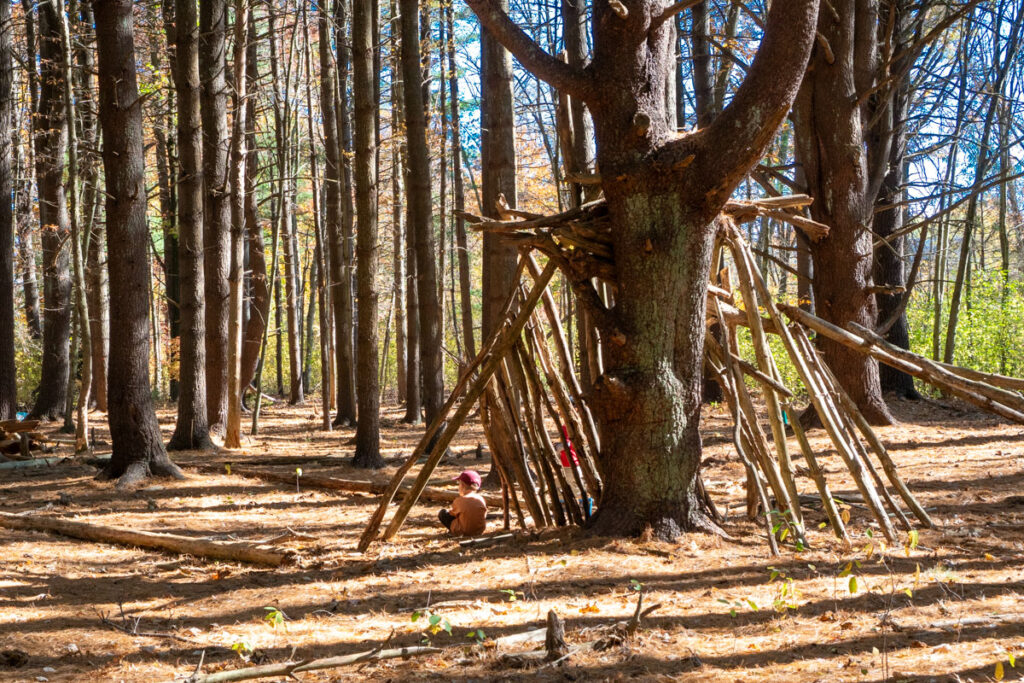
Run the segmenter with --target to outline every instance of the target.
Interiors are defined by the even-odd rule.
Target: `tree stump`
[[[564,622],[553,610],[549,610],[547,617],[547,631],[545,641],[545,648],[547,652],[546,661],[553,661],[563,658],[568,652],[568,646],[564,638]]]

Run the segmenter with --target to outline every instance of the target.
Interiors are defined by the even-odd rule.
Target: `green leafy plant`
[[[427,623],[425,630],[425,634],[435,635],[443,630],[450,635],[452,635],[452,626],[449,620],[442,615],[432,612],[428,609],[414,611],[411,617],[411,622],[416,623],[421,619],[425,619]]]
[[[278,626],[283,625],[286,619],[286,615],[278,608],[273,606],[264,607],[265,613],[263,618],[271,627],[275,628]]]
[[[249,661],[254,650],[251,644],[247,641],[242,640],[234,643],[230,646],[231,650],[237,653],[242,660],[247,662]]]
[[[500,593],[505,594],[507,602],[515,602],[519,599],[518,596],[522,594],[525,598],[525,594],[520,591],[517,591],[513,589],[500,589]]]
[[[466,635],[467,639],[473,640],[478,643],[483,643],[486,639],[486,635],[483,629],[478,628],[468,632]]]
[[[635,579],[630,579],[630,590],[637,592],[643,592],[643,584],[639,581]]]
[[[796,611],[799,606],[798,600],[800,595],[794,579],[775,567],[769,567],[769,584],[775,584],[776,588],[773,600],[773,607],[776,612],[782,614],[786,614],[790,611]]]

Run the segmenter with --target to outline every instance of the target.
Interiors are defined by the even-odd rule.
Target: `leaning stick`
[[[243,562],[276,567],[291,561],[292,553],[256,547],[245,543],[226,543],[177,535],[99,525],[59,518],[34,515],[29,516],[0,512],[0,527],[19,530],[44,531],[79,539],[126,546],[147,548],[220,560]]]
[[[582,391],[571,360],[571,354],[567,340],[550,291],[545,289],[542,301],[544,311],[554,338],[559,367],[565,382],[576,406],[579,406],[579,411],[590,447],[591,452],[596,455],[600,449],[600,442],[594,421],[588,406],[582,396]],[[534,279],[539,278],[541,270],[529,253],[526,257],[529,270]]]
[[[346,479],[303,473],[299,478],[300,486],[305,487],[347,492],[381,494],[388,490],[389,484],[384,482]],[[234,465],[231,469],[231,475],[260,479],[266,481],[285,484],[294,487],[296,483],[296,474],[292,472],[285,472],[251,469],[245,466]],[[427,487],[421,495],[423,499],[433,502],[449,503],[459,496],[457,492],[431,487]],[[203,465],[196,468],[203,472],[224,474],[224,466],[214,465]],[[405,495],[409,489],[407,485],[396,490],[396,495]],[[487,499],[488,505],[494,504],[494,499]]]
[[[1024,425],[1024,414],[972,389],[966,388],[968,380],[964,379],[959,383],[952,383],[930,371],[921,364],[904,360],[893,355],[860,336],[836,326],[797,307],[786,305],[779,305],[789,318],[843,345],[863,353],[868,353],[877,360],[918,378],[986,411],[994,413],[1011,421]]]
[[[801,352],[768,291],[760,272],[754,269],[752,274],[755,285],[762,295],[764,303],[783,343],[809,394],[813,404],[828,434],[846,463],[857,486],[889,541],[895,542],[897,537],[888,516],[882,508],[877,493],[870,481],[864,475],[862,463],[843,437],[835,407],[821,377],[812,369],[816,356],[810,358]],[[746,252],[748,248],[734,229],[731,242],[740,252]]]
[[[866,467],[858,452],[848,440],[843,421],[838,407],[833,399],[833,393],[828,379],[821,367],[822,363],[815,353],[805,353],[800,356],[802,362],[806,362],[809,367],[814,388],[809,390],[816,407],[820,406],[818,413],[839,453],[846,464],[854,481],[866,504],[878,523],[889,542],[895,542],[899,539],[882,505],[878,492],[865,472]],[[848,435],[855,441],[855,435]]]
[[[790,423],[803,453],[813,480],[818,488],[825,512],[836,536],[842,540],[849,540],[847,532],[823,473],[799,419],[794,419]],[[786,405],[787,412],[792,415],[798,415],[792,403]]]
[[[859,457],[871,476],[880,495],[893,514],[903,527],[908,531],[912,528],[908,519],[892,497],[873,464],[866,450],[857,435],[858,431],[848,410],[843,405],[840,397],[841,387],[838,380],[827,365],[818,358],[816,350],[812,346],[806,335],[801,332],[795,336],[807,356],[813,356],[813,360],[827,387],[844,429],[844,433],[849,443],[853,445]]]
[[[296,673],[336,668],[361,663],[419,656],[442,652],[440,648],[420,646],[382,650],[377,649],[351,655],[318,659],[306,661],[264,665],[218,672],[206,675],[195,676],[185,679],[186,683],[225,683],[271,677],[294,678]]]
[[[931,360],[908,351],[892,344],[874,332],[852,321],[849,325],[852,332],[858,334],[871,344],[880,348],[897,358],[920,365],[924,369],[933,373],[948,383],[967,391],[974,391],[980,394],[1020,412],[1024,412],[1024,399],[1017,393],[957,375]]]
[[[926,529],[934,527],[934,523],[923,507],[911,492],[900,476],[897,468],[889,453],[856,404],[842,386],[832,377],[834,387],[842,405],[853,421],[878,458],[888,478],[909,508]]]
[[[552,259],[536,281],[527,299],[523,302],[517,315],[508,326],[498,329],[492,336],[493,342],[484,345],[476,361],[482,361],[477,375],[468,388],[455,414],[445,427],[409,493],[403,500],[384,535],[384,540],[392,539],[401,527],[455,434],[481,396],[504,355],[519,335],[529,318],[557,268],[557,264]],[[441,414],[425,435],[411,457],[396,474],[384,495],[378,508],[360,539],[358,546],[360,551],[365,551],[379,527],[384,515],[404,477],[424,452],[446,416],[447,411],[443,410]],[[448,402],[453,404],[457,397],[454,391]]]
[[[774,373],[774,368],[770,360],[771,354],[758,311],[758,298],[754,293],[753,262],[747,260],[747,255],[739,243],[730,240],[728,243],[733,253],[739,276],[739,283],[748,317],[756,357],[761,371],[771,377]],[[787,495],[786,501],[801,540],[805,540],[803,536],[804,525],[799,502],[799,495],[793,474],[793,467],[789,453],[778,397],[774,391],[766,391],[765,397],[774,443],[780,466],[781,476]],[[767,299],[766,292],[762,292],[760,297]]]

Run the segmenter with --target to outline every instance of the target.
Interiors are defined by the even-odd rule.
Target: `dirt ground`
[[[742,470],[732,451],[725,409],[712,409],[705,420],[705,483],[720,508],[730,513],[726,527],[735,542],[694,534],[675,544],[589,537],[579,530],[552,530],[485,548],[465,550],[434,526],[438,504],[419,504],[394,544],[373,546],[365,556],[354,545],[376,503],[376,497],[275,484],[231,474],[200,474],[195,464],[254,463],[281,471],[387,480],[386,473],[367,474],[348,467],[353,430],[322,433],[313,400],[303,407],[270,406],[261,433],[242,452],[176,453],[189,476],[184,482],[155,481],[127,497],[94,480],[95,468],[72,459],[46,468],[0,471],[0,510],[28,511],[89,522],[220,539],[266,540],[289,530],[310,536],[278,543],[297,552],[298,562],[275,570],[0,528],[0,681],[166,681],[192,674],[205,651],[203,671],[355,653],[375,648],[419,645],[427,638],[441,653],[297,675],[302,681],[413,680],[957,681],[1019,680],[1024,664],[1024,430],[980,414],[929,403],[893,403],[901,424],[879,430],[910,486],[931,512],[940,528],[920,531],[917,546],[884,547],[863,506],[850,504],[852,547],[844,547],[819,525],[824,518],[820,508],[807,511],[809,550],[771,557],[760,527],[744,519]],[[541,627],[552,608],[565,619],[571,655],[558,665],[517,667],[504,654],[537,648],[537,644],[498,648],[492,639]],[[423,431],[398,423],[402,412],[392,407],[385,414],[384,455],[392,472]],[[598,652],[583,648],[633,613],[640,588],[646,605],[660,604],[633,636]],[[486,467],[473,453],[482,434],[466,428],[432,483],[442,487],[460,469]],[[854,489],[820,431],[812,434],[838,498]],[[452,630],[430,634],[414,613],[428,610]],[[97,439],[107,440],[104,416],[94,413]],[[160,412],[167,437],[173,426],[173,410]],[[800,476],[801,492],[814,494],[811,478]],[[492,511],[490,530],[501,529],[500,511]]]

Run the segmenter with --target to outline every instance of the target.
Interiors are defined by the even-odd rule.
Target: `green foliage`
[[[447,618],[428,609],[414,611],[410,620],[414,623],[418,622],[421,618],[426,620],[427,625],[424,631],[424,638],[429,641],[429,635],[435,635],[443,630],[452,636],[452,626],[450,622]]]
[[[279,608],[272,606],[268,606],[263,609],[267,612],[262,619],[274,628],[284,624],[286,618],[283,612]]]
[[[955,364],[985,372],[992,372],[1024,377],[1024,281],[1014,280],[1004,283],[1003,273],[999,271],[976,272],[972,273],[969,288],[965,288],[964,300],[959,313],[954,358]],[[912,298],[907,311],[912,350],[923,355],[932,356],[933,334],[934,300],[929,291],[928,296],[917,296]],[[949,295],[944,297],[940,335],[940,349],[944,346],[946,324],[948,320]]]

